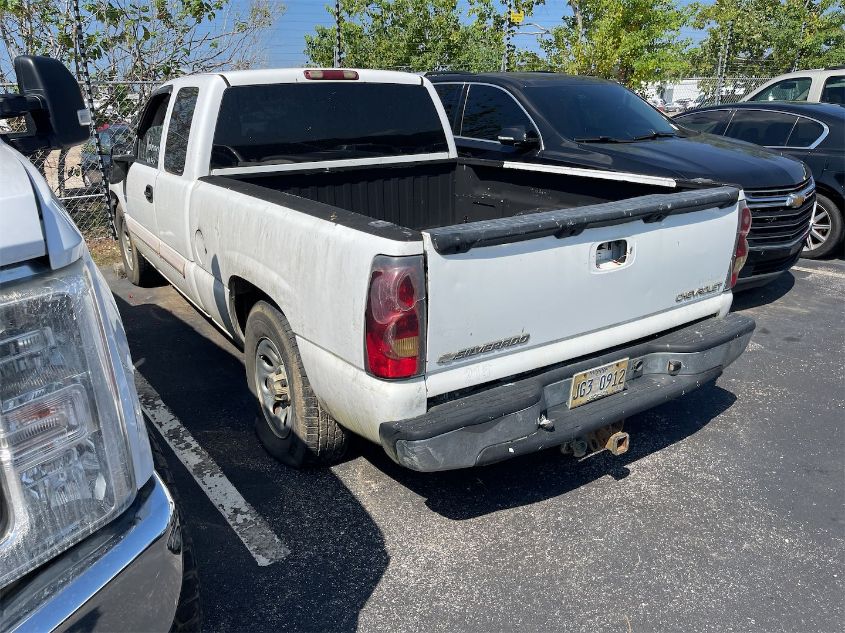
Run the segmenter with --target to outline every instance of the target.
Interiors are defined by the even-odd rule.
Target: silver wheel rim
[[[121,242],[125,255],[126,266],[131,270],[133,270],[133,248],[129,232],[124,223],[124,225]]]
[[[271,426],[274,433],[283,438],[290,434],[291,406],[287,372],[278,349],[272,340],[265,338],[261,338],[256,347],[254,377],[260,403],[265,418]]]
[[[810,230],[805,241],[804,251],[812,251],[818,249],[825,243],[829,236],[832,228],[830,212],[820,204],[815,203],[810,222]]]

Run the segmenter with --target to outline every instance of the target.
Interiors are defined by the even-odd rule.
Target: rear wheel
[[[117,233],[122,260],[127,278],[133,285],[144,286],[148,284],[155,274],[154,269],[136,249],[134,239],[129,231],[122,208],[115,202],[115,228]]]
[[[267,302],[259,301],[252,309],[247,319],[244,349],[248,384],[257,401],[258,411],[256,430],[260,440],[268,452],[284,464],[296,468],[308,463],[330,464],[339,460],[345,452],[348,440],[347,433],[321,406],[308,381],[296,344],[294,335],[287,320],[279,310]]]
[[[810,224],[810,232],[807,237],[801,257],[812,259],[822,258],[832,254],[840,244],[843,237],[843,212],[830,199],[823,195],[817,194],[815,207]]]

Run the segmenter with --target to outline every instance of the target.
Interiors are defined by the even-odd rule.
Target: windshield
[[[674,135],[675,129],[666,118],[633,93],[619,84],[605,83],[569,82],[564,84],[526,87],[525,93],[539,111],[558,133],[569,139],[584,142],[612,142],[640,140]]]
[[[212,168],[406,155],[448,151],[446,136],[434,103],[426,88],[422,85],[352,82],[318,82],[239,86],[226,89],[221,104],[215,132],[211,163]]]

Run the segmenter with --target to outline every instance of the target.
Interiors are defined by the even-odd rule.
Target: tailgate
[[[427,230],[423,233],[427,259],[428,293],[427,387],[430,396],[528,371],[662,331],[726,309],[723,291],[735,244],[739,191],[731,186],[667,194],[660,194],[586,207],[538,213]]]

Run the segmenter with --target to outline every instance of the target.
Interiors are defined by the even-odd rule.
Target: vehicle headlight
[[[136,490],[132,461],[112,362],[89,267],[81,259],[70,266],[6,285],[0,291],[0,506],[0,587],[3,587],[103,526],[131,505]]]

